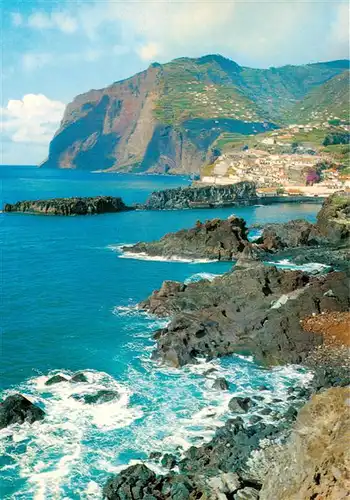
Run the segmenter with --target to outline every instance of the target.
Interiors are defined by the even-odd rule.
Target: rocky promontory
[[[299,271],[287,271],[258,263],[246,268],[236,269],[216,278],[212,282],[205,280],[187,285],[176,282],[164,282],[160,290],[155,292],[145,301],[140,304],[141,308],[159,316],[170,316],[172,319],[167,327],[156,332],[157,347],[153,357],[174,366],[179,366],[195,362],[198,355],[209,359],[233,353],[249,353],[266,364],[301,362],[309,351],[322,342],[321,336],[306,332],[301,328],[301,321],[304,317],[327,311],[345,311],[349,308],[348,281],[345,273],[333,272],[323,276],[313,277]]]
[[[21,201],[14,204],[7,203],[4,207],[4,212],[14,212],[49,215],[62,215],[66,216],[77,215],[88,215],[118,212],[132,210],[134,209],[125,205],[121,198],[108,196],[98,196],[96,197],[86,197],[58,198],[45,200]]]
[[[233,216],[225,220],[217,219],[210,220],[203,223],[198,221],[194,228],[186,229],[173,233],[168,233],[158,241],[146,243],[141,242],[131,246],[122,247],[122,251],[138,254],[144,254],[150,256],[162,256],[168,258],[177,257],[195,259],[197,258],[206,259],[231,261],[237,258],[248,244],[248,232],[245,221],[241,218]]]
[[[210,208],[240,205],[249,205],[257,202],[256,186],[253,182],[244,181],[235,184],[224,186],[209,185],[207,186],[193,186],[182,188],[168,189],[166,190],[153,192],[142,207],[148,210],[167,210],[197,208]]]

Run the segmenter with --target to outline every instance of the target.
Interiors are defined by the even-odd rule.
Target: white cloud
[[[19,143],[29,143],[48,144],[51,139],[61,120],[65,109],[65,104],[59,101],[51,100],[42,94],[27,94],[20,100],[9,100],[7,106],[1,109],[1,122],[3,134],[14,142]]]
[[[232,58],[243,64],[255,64],[262,66],[305,63],[314,60],[324,60],[328,58],[331,50],[333,57],[345,57],[344,45],[349,43],[347,5],[347,1],[341,2],[311,0],[307,2],[303,0],[262,0],[258,2],[249,0],[212,1],[193,0],[186,2],[178,2],[174,0],[150,2],[146,0],[139,1],[127,0],[122,3],[108,0],[101,5],[97,1],[91,8],[87,7],[79,13],[81,26],[93,36],[103,35],[103,24],[115,23],[117,37],[123,36],[122,45],[131,44],[131,49],[144,61],[161,57],[162,61],[182,56],[197,56],[209,53],[221,53]],[[332,19],[338,8],[340,13],[336,18],[332,27]],[[329,31],[334,31],[334,37],[328,38]]]
[[[148,43],[140,47],[137,51],[138,54],[141,59],[146,61],[153,60],[160,54],[160,50],[158,45],[156,43],[152,42],[148,42]]]
[[[12,24],[16,27],[18,27],[22,25],[23,23],[23,18],[21,14],[17,12],[13,12],[11,15]]]
[[[30,15],[27,22],[29,27],[40,30],[49,29],[58,29],[64,33],[70,34],[76,32],[78,28],[78,24],[76,19],[71,15],[67,12],[54,12],[49,14],[42,12],[35,12],[34,14]]]

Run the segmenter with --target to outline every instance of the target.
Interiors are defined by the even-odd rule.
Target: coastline
[[[291,385],[290,391],[283,399],[275,386],[267,390],[255,386],[253,392],[242,387],[239,391],[225,389],[225,377],[231,383],[224,371],[211,371],[218,358],[214,356],[208,368],[212,373],[200,375],[207,392],[213,393],[213,400],[226,399],[227,403],[233,401],[230,405],[230,412],[211,438],[207,429],[213,430],[216,420],[213,407],[208,408],[204,416],[207,422],[207,427],[197,431],[198,439],[192,446],[181,452],[174,447],[169,452],[163,448],[154,447],[153,459],[146,458],[141,446],[137,461],[147,463],[147,467],[156,472],[155,476],[139,465],[135,465],[134,457],[126,462],[130,465],[118,465],[114,470],[106,464],[101,482],[96,483],[95,498],[100,498],[100,491],[97,487],[102,487],[106,477],[113,472],[118,475],[108,482],[110,488],[115,488],[110,496],[105,486],[105,494],[107,498],[120,499],[115,489],[122,488],[135,487],[139,488],[138,492],[124,498],[143,499],[147,494],[159,499],[177,498],[180,490],[183,498],[191,498],[201,491],[206,491],[207,498],[235,498],[240,499],[249,493],[254,500],[259,497],[262,480],[253,473],[261,474],[261,464],[256,462],[246,470],[253,457],[252,452],[265,453],[259,444],[261,440],[269,443],[267,448],[271,450],[276,440],[281,440],[281,446],[287,440],[298,410],[308,399],[313,391],[326,387],[328,382],[320,379],[322,374],[315,376],[315,386],[299,387],[297,383],[286,377]],[[42,390],[60,397],[60,403],[68,404],[71,394],[77,394],[78,390],[62,382],[48,390],[43,382]],[[98,414],[110,411],[103,404],[90,408],[81,408],[81,415]],[[326,347],[323,358],[317,357],[316,370],[326,367],[326,358],[331,351]],[[228,290],[229,295],[237,295],[246,285],[245,277],[240,285]],[[83,382],[78,391],[83,395],[97,389],[93,386],[84,386]],[[174,369],[160,368],[171,377],[181,378]],[[34,402],[41,402],[48,410],[48,418],[50,418],[50,406],[41,399],[32,398]],[[200,287],[189,280],[180,280],[188,287]],[[217,301],[217,297],[210,294],[208,309]],[[240,404],[252,406],[247,412],[239,410]],[[64,377],[73,377],[76,372],[62,371]],[[160,366],[155,360],[148,365],[150,370]],[[294,294],[286,303],[286,307],[293,305],[295,299]],[[332,296],[322,295],[321,301],[332,301]],[[32,427],[36,433],[42,424],[39,422]],[[147,347],[143,355],[147,358],[152,346]],[[130,338],[132,350],[138,340]],[[275,297],[267,294],[266,304]],[[266,369],[267,379],[274,369]],[[254,275],[254,262],[248,262]],[[146,328],[144,335],[148,335],[153,328]],[[222,311],[228,312],[228,307],[223,303]],[[199,365],[193,364],[193,370],[198,372]],[[339,372],[334,374],[335,379],[343,376]],[[164,324],[158,326],[164,331],[168,326]],[[220,277],[213,276],[212,281],[220,281]],[[283,302],[280,309],[272,309],[272,314],[284,307]],[[284,369],[288,371],[290,365],[283,364]],[[302,273],[295,273],[295,277],[305,275]],[[147,476],[147,485],[141,482]],[[79,401],[73,403],[78,410]],[[103,390],[109,391],[110,387],[106,385]],[[84,224],[90,223],[89,219],[84,219]],[[170,214],[163,214],[168,221]],[[333,292],[337,287],[330,285]],[[45,372],[45,379],[51,376]],[[199,469],[204,470],[203,474],[199,474]],[[220,362],[225,362],[225,358],[220,358]],[[137,380],[133,379],[133,383],[137,386]],[[130,412],[134,407],[130,402]],[[190,315],[195,315],[193,308]],[[85,374],[89,377],[88,368]],[[57,417],[54,425],[58,424]],[[168,386],[164,384],[164,391]],[[116,401],[115,408],[119,407]],[[184,303],[180,308],[182,312]],[[327,289],[322,293],[328,293]],[[209,321],[215,321],[214,317]]]

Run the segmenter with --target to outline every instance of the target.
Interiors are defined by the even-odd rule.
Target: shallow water
[[[122,258],[116,250],[119,245],[158,238],[167,232],[191,226],[198,220],[228,216],[234,213],[245,218],[249,224],[304,218],[313,221],[319,208],[316,204],[285,204],[278,205],[160,212],[131,212],[81,217],[50,217],[1,213],[3,300],[1,385],[4,395],[18,390],[46,409],[47,416],[42,423],[20,426],[1,431],[3,477],[2,498],[29,499],[60,499],[101,498],[101,487],[108,475],[133,460],[145,459],[151,450],[174,451],[209,438],[225,417],[229,398],[236,393],[250,393],[263,383],[273,388],[284,398],[286,389],[290,384],[307,382],[309,375],[296,367],[287,367],[269,371],[261,369],[250,360],[235,356],[212,363],[231,383],[229,393],[211,390],[212,381],[200,375],[209,367],[205,363],[181,370],[167,369],[151,362],[152,332],[165,323],[138,312],[134,306],[160,286],[164,279],[187,280],[209,279],[230,269],[231,263],[210,262],[156,261]],[[2,183],[2,202],[63,196],[120,195],[127,203],[142,202],[152,190],[188,184],[188,179],[156,176],[139,176],[42,170],[28,167],[0,168]],[[122,395],[119,401],[101,405],[86,405],[69,396],[80,392],[93,391],[102,388],[115,389]],[[61,384],[48,388],[44,383],[49,374],[59,372],[69,375],[83,369],[89,378],[88,384]]]

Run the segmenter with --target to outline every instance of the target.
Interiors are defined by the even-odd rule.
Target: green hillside
[[[289,118],[297,123],[316,122],[321,122],[340,119],[340,120],[349,121],[349,104],[350,100],[349,83],[349,70],[342,73],[332,78],[325,83],[315,88],[290,111]]]
[[[338,107],[345,109],[346,96],[344,90],[346,79],[344,69],[349,66],[349,61],[337,61],[297,66],[286,66],[278,68],[258,69],[242,67],[230,60],[218,55],[209,55],[198,59],[182,58],[161,66],[160,91],[155,113],[157,120],[167,124],[178,124],[185,120],[193,118],[225,118],[250,122],[259,121],[268,121],[280,124],[307,118],[310,109],[315,110],[318,104],[317,99],[318,93],[328,92],[331,100],[334,93],[330,84],[327,88],[327,81],[336,81],[339,88],[336,111]],[[310,105],[303,114],[299,101],[304,102],[309,95]],[[340,82],[335,78],[342,74]]]

